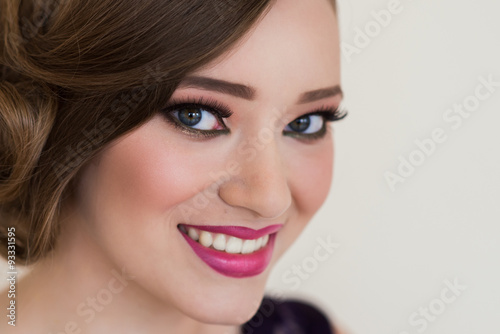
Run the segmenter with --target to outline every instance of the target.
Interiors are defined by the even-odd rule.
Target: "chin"
[[[264,295],[263,289],[259,294],[253,292],[251,296],[244,293],[235,298],[222,298],[216,301],[210,300],[205,300],[194,307],[190,307],[182,311],[191,318],[203,323],[217,325],[241,325],[251,319],[254,314],[258,311],[261,301]]]

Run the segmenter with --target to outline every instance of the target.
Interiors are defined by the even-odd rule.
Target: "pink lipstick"
[[[182,224],[178,226],[179,230],[189,245],[200,259],[213,269],[223,275],[227,276],[240,278],[254,276],[260,274],[267,268],[272,256],[276,234],[283,225],[272,225],[259,230],[238,226],[232,226],[186,225]]]

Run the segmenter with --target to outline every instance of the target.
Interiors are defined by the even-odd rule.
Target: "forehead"
[[[215,61],[194,73],[198,75],[203,75],[256,87],[259,96],[273,95],[289,93],[295,97],[300,92],[339,84],[340,76],[340,61],[339,38],[336,16],[332,7],[328,0],[310,0],[306,1],[286,0],[278,0],[262,20],[231,50]]]

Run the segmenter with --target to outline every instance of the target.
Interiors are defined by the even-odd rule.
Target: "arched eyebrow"
[[[204,90],[219,92],[248,100],[254,100],[257,94],[255,88],[241,84],[202,76],[188,76],[182,80],[179,87],[184,88],[196,88]],[[337,95],[343,97],[343,93],[339,84],[334,86],[328,87],[302,93],[295,104],[304,104],[320,100],[329,97],[333,97]]]
[[[343,93],[341,88],[340,85],[335,85],[335,86],[319,89],[303,93],[299,98],[296,104],[303,104],[312,102],[320,100],[329,97],[333,97],[339,95],[343,98]]]
[[[182,87],[191,87],[228,94],[230,95],[248,100],[254,100],[256,95],[256,89],[245,85],[239,84],[217,79],[207,77],[197,76],[188,76],[182,80],[179,86]]]

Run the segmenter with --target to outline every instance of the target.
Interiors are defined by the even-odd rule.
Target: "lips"
[[[263,272],[267,267],[270,262],[272,255],[276,233],[284,225],[272,225],[259,230],[238,226],[206,226],[186,225],[182,224],[178,226],[180,232],[197,256],[210,267],[219,273],[226,276],[240,278],[254,276]]]

